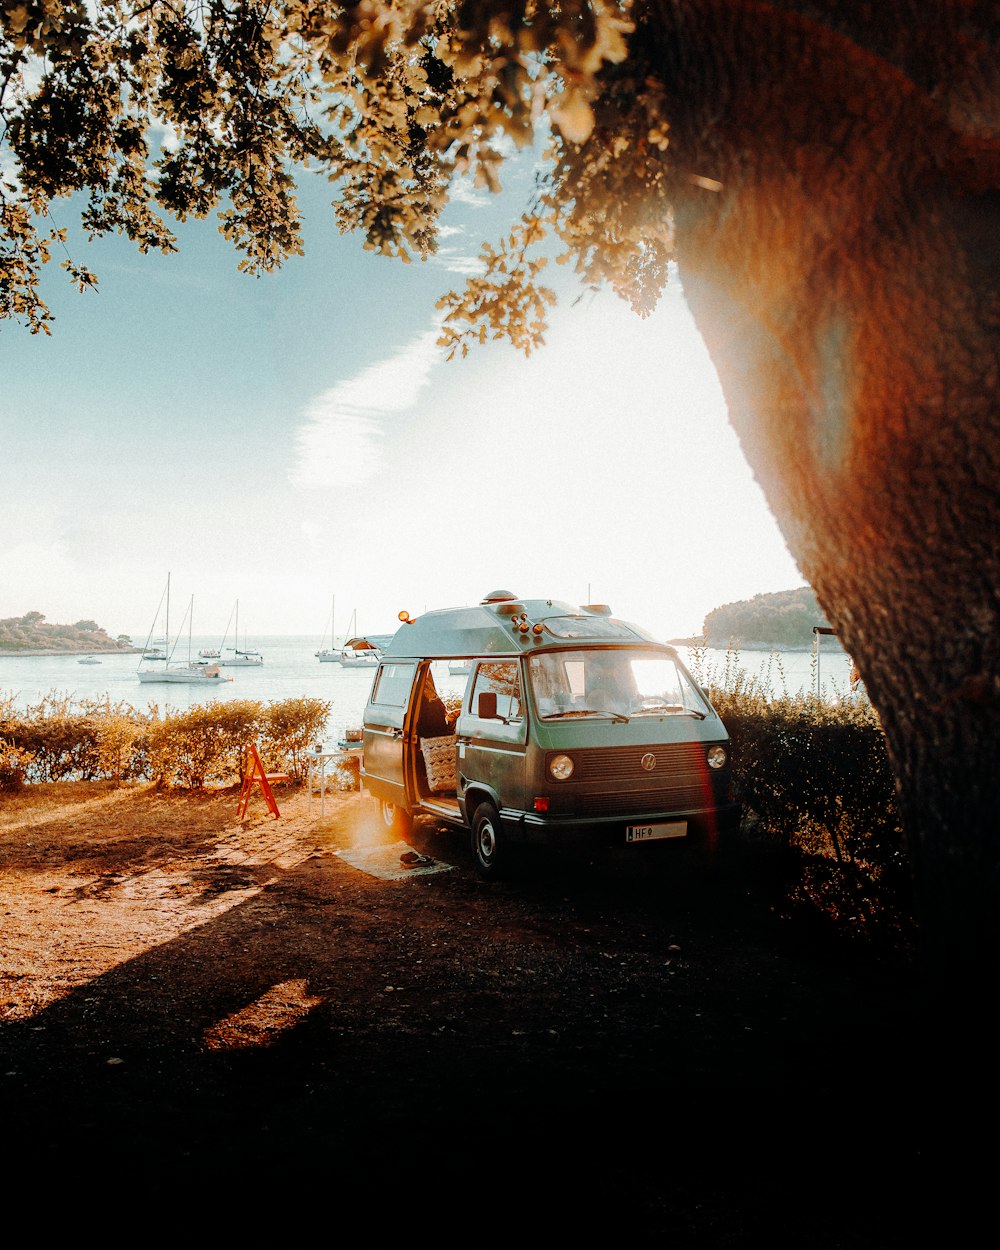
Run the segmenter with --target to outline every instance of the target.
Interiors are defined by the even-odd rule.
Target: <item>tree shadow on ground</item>
[[[339,1200],[382,1233],[432,1218],[435,1235],[669,1236],[673,1246],[805,1245],[820,1247],[890,1246],[956,1162],[954,1146],[942,1152],[940,1130],[953,1119],[948,1099],[928,1082],[919,995],[782,949],[748,923],[747,882],[734,875],[724,890],[695,874],[641,878],[587,867],[486,887],[463,861],[453,873],[403,883],[373,880],[330,855],[316,854],[216,918],[113,968],[31,1018],[0,1030],[6,1182],[22,1195],[79,1200],[114,1194],[158,1205],[227,1194],[226,1226],[252,1216],[260,1192]],[[414,845],[442,850],[435,831],[417,830]],[[434,1212],[414,1213],[414,1197],[431,1193]]]

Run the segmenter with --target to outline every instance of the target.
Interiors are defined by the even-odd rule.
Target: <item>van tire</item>
[[[494,803],[486,799],[475,810],[472,823],[471,847],[477,871],[481,877],[487,880],[494,880],[504,876],[509,867],[510,849],[502,829],[499,813]]]
[[[412,832],[413,823],[411,815],[400,807],[385,799],[378,799],[380,821],[384,828],[398,836],[405,838]]]

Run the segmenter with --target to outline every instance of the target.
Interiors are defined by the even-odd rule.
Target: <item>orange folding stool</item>
[[[251,792],[255,786],[259,786],[269,809],[276,819],[280,814],[271,789],[271,783],[290,780],[290,774],[282,772],[265,772],[256,745],[251,742],[247,749],[247,764],[239,797],[238,818],[242,819],[246,812]]]

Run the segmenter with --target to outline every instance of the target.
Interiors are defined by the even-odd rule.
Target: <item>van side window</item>
[[[492,693],[496,695],[496,706],[497,716],[509,721],[519,719],[521,715],[521,695],[519,666],[516,661],[493,661],[479,663],[472,694],[471,709],[475,716],[479,703],[479,694],[484,693]]]
[[[405,663],[394,662],[392,663],[383,663],[377,675],[371,698],[371,703],[396,707],[406,707],[413,681],[415,666],[413,662]]]

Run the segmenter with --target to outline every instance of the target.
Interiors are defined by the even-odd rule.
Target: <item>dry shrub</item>
[[[11,714],[3,726],[4,735],[15,745],[31,754],[33,758],[25,780],[47,782],[65,780],[94,780],[101,776],[96,729],[92,719],[92,704],[75,702],[69,697],[51,693],[19,715]]]
[[[182,710],[170,710],[151,722],[149,734],[149,766],[152,779],[159,785],[198,788],[211,784],[229,784],[240,776],[242,756],[249,741],[258,739],[265,705],[253,700],[214,701]]]
[[[297,783],[304,783],[309,767],[307,756],[313,743],[322,736],[332,705],[330,701],[301,697],[272,702],[266,709],[261,721],[261,739],[259,747],[268,767],[289,772]]]
[[[360,756],[356,754],[346,754],[340,758],[334,761],[330,773],[331,782],[338,791],[360,791]]]
[[[28,751],[0,737],[0,791],[16,792],[24,786],[26,774],[35,757]]]
[[[151,779],[162,785],[194,788],[212,784],[231,784],[241,777],[246,746],[255,741],[274,767],[289,771],[301,781],[309,767],[304,757],[308,746],[323,731],[332,705],[327,701],[303,698],[266,703],[254,700],[215,701],[181,711],[151,706],[147,713],[106,699],[82,700],[53,693],[21,713],[15,708],[13,696],[0,696],[0,736],[9,773],[8,783],[108,780],[118,783]]]

